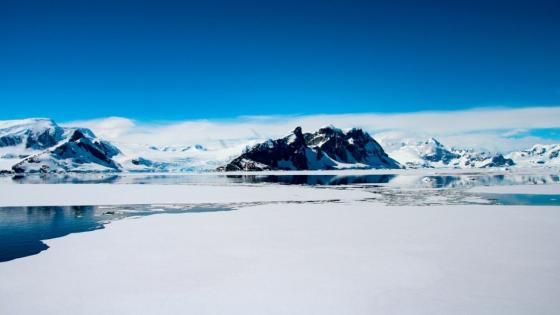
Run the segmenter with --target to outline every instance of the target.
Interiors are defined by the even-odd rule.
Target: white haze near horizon
[[[297,126],[301,126],[305,132],[311,132],[329,124],[343,129],[355,127],[363,128],[375,137],[382,145],[390,147],[398,144],[404,139],[419,141],[433,136],[448,147],[469,148],[507,153],[511,151],[526,149],[535,144],[557,143],[559,140],[528,135],[528,131],[545,128],[560,128],[560,107],[529,107],[515,109],[509,108],[475,109],[456,111],[434,112],[418,112],[387,114],[366,113],[362,114],[333,114],[278,116],[247,116],[224,120],[192,120],[161,122],[143,122],[121,117],[111,117],[89,120],[67,122],[60,124],[66,126],[78,126],[90,128],[101,138],[121,143],[138,144],[146,144],[162,146],[203,144],[211,148],[224,148],[283,136],[289,133]]]

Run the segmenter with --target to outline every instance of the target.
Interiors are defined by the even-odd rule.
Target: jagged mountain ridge
[[[12,170],[17,173],[32,173],[39,172],[44,173],[78,171],[86,172],[91,171],[121,171],[121,166],[111,158],[120,153],[119,149],[106,141],[92,137],[93,133],[84,132],[84,129],[75,129],[69,138],[61,142],[57,145],[42,152],[25,158],[21,161],[13,166]]]
[[[346,132],[332,126],[319,129],[316,133],[303,133],[301,127],[297,127],[291,134],[285,137],[273,140],[269,140],[255,145],[226,165],[218,170],[233,171],[248,170],[252,171],[267,170],[306,170],[329,169],[358,168],[382,168],[389,169],[402,167],[384,152],[382,147],[367,133],[359,129],[352,129]]]

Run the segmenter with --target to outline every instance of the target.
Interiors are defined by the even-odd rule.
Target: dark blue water
[[[505,205],[522,205],[545,206],[560,206],[560,195],[548,195],[526,194],[490,194],[482,193],[477,195],[489,200],[492,204]]]
[[[95,216],[95,207],[8,207],[6,208],[0,208],[0,262],[31,255],[36,254],[48,248],[48,246],[41,241],[48,239],[64,236],[72,233],[88,231],[103,228],[103,224],[99,217]]]
[[[81,206],[63,207],[59,206],[37,207],[0,207],[0,262],[7,261],[36,254],[49,248],[43,241],[44,240],[60,237],[73,233],[86,232],[101,229],[112,221],[130,216],[147,215],[164,212],[169,213],[201,212],[214,211],[228,211],[233,209],[222,206],[205,206],[183,207],[171,206],[162,209],[158,206],[157,212],[150,204],[145,206],[133,206],[111,207]]]

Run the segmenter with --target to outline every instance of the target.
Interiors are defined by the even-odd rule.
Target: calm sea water
[[[219,174],[205,175],[158,174],[80,174],[76,175],[42,175],[12,176],[0,176],[0,183],[45,184],[69,183],[80,184],[106,183],[111,184],[208,184],[227,185],[272,183],[296,185],[333,185],[382,184],[402,188],[453,188],[470,187],[484,185],[542,184],[560,183],[560,175],[555,174],[539,175],[505,174],[494,175],[490,174],[433,175],[424,176],[418,175],[396,175],[392,174],[380,175],[223,175]]]
[[[73,233],[86,232],[101,229],[112,221],[133,216],[142,216],[160,213],[186,213],[216,211],[229,211],[234,209],[226,206],[214,205],[200,205],[196,206],[180,205],[135,205],[133,206],[74,206],[70,207],[56,206],[34,207],[0,207],[0,262],[8,261],[14,259],[36,254],[49,248],[43,241],[44,240],[60,237]]]

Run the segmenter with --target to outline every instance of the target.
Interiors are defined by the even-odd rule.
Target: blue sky
[[[64,121],[113,116],[121,116],[143,121],[199,119],[219,119],[249,115],[268,115],[412,112],[432,110],[442,111],[489,106],[523,107],[532,106],[558,106],[560,98],[560,2],[553,1],[419,1],[160,1],[2,1],[0,13],[0,120],[38,116]]]

